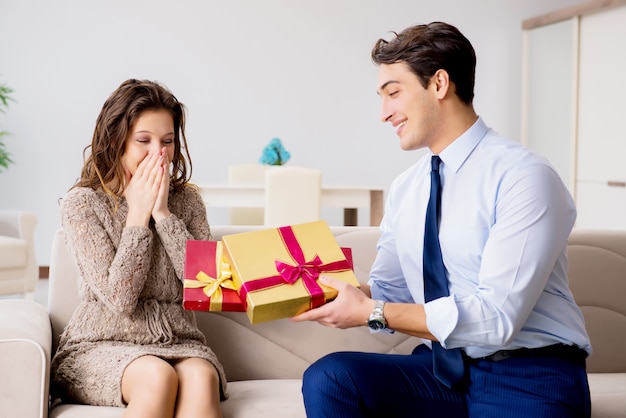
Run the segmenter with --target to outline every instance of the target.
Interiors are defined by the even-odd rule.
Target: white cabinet
[[[576,228],[626,229],[626,130],[623,126],[626,122],[626,1],[593,1],[567,10],[524,22],[524,91],[522,140],[532,149],[547,157],[564,180],[575,198],[578,211]]]
[[[578,140],[576,186],[579,216],[577,227],[626,229],[626,130],[624,126],[626,122],[626,6],[583,17],[580,21],[580,48],[578,108]]]
[[[626,229],[626,189],[623,187],[615,187],[609,186],[604,182],[597,182],[585,180],[579,180],[577,183],[577,204],[578,216],[576,226],[580,228],[607,229]]]
[[[524,76],[524,102],[529,104],[524,115],[522,137],[526,145],[547,158],[559,173],[572,194],[575,188],[576,112],[576,85],[577,81],[576,68],[578,57],[577,41],[578,37],[578,18],[573,18],[543,26],[524,32],[525,69]]]
[[[579,106],[578,119],[578,142],[577,177],[578,181],[611,181],[622,182],[626,181],[626,77],[626,6],[584,17],[580,22]]]

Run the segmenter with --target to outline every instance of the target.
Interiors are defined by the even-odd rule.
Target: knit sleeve
[[[177,276],[181,281],[184,280],[184,264],[186,244],[187,240],[207,240],[211,238],[210,233],[210,229],[207,221],[206,208],[199,193],[195,187],[190,185],[184,188],[181,192],[170,195],[170,208],[173,214],[169,217],[157,223],[155,226],[158,236],[162,243],[175,270]]]
[[[114,221],[111,210],[105,203],[102,196],[98,196],[95,191],[85,188],[76,188],[68,192],[61,205],[61,218],[68,249],[72,253],[81,273],[81,278],[92,294],[113,311],[131,314],[136,308],[139,295],[143,289],[150,266],[150,256],[145,256],[152,253],[152,231],[147,227],[126,227],[122,229],[121,236],[116,236],[115,229],[111,227]]]

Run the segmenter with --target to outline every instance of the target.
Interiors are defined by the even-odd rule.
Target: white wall
[[[393,178],[422,154],[401,152],[392,129],[378,120],[379,100],[375,92],[377,68],[370,61],[370,49],[376,40],[413,24],[441,20],[456,25],[474,44],[478,57],[475,106],[488,124],[505,134],[519,140],[521,95],[521,20],[575,4],[580,0],[438,0],[327,0],[305,1],[281,0],[178,0],[115,0],[101,1],[65,0],[0,0],[0,81],[14,88],[16,101],[0,119],[0,129],[12,132],[6,143],[16,164],[0,174],[0,209],[21,209],[35,212],[39,220],[36,235],[39,265],[47,265],[53,232],[60,226],[58,202],[79,175],[82,164],[82,150],[91,140],[94,122],[106,97],[126,78],[145,78],[163,81],[189,109],[188,136],[194,165],[193,180],[197,183],[226,182],[227,164],[256,161],[266,143],[276,135],[293,155],[290,164],[322,168],[325,184],[375,185],[386,189]],[[208,213],[212,224],[226,223],[225,212]],[[324,214],[330,223],[341,223],[341,211]],[[361,213],[359,223],[367,223],[367,213]]]

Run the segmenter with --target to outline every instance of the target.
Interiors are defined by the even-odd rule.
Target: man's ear
[[[434,83],[437,97],[441,99],[445,98],[449,91],[451,92],[449,74],[444,69],[438,69],[432,78],[432,82]]]

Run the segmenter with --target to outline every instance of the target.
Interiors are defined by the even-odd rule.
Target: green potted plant
[[[4,167],[6,170],[12,162],[13,163],[12,159],[10,154],[5,147],[4,138],[10,134],[7,132],[0,129],[0,173]],[[11,96],[13,90],[4,84],[0,84],[0,112],[4,113],[8,107],[10,101],[15,101]]]

